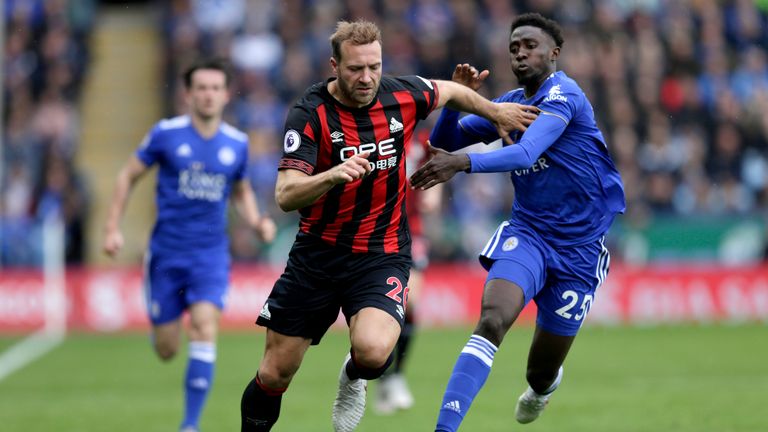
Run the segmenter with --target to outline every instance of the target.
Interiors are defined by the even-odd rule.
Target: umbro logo
[[[400,304],[396,305],[396,311],[401,318],[404,318],[404,313],[405,313],[404,309]]]
[[[457,413],[461,414],[461,410],[459,401],[458,400],[454,400],[444,404],[443,409],[445,409],[453,411]]]
[[[332,142],[336,143],[337,142],[342,142],[344,134],[343,133],[338,131],[334,131],[334,132],[330,134],[331,138],[332,138]]]
[[[269,310],[268,302],[267,304],[266,302],[261,310],[260,314],[260,318],[261,317],[267,320],[270,320],[271,318],[271,313]]]
[[[392,117],[389,125],[390,133],[393,133],[398,132],[403,130],[403,124],[393,117]]]

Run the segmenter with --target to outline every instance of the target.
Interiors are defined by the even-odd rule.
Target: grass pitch
[[[586,327],[578,338],[565,365],[564,381],[540,419],[526,426],[514,422],[514,403],[526,386],[523,373],[532,330],[529,326],[511,330],[498,353],[489,379],[466,418],[461,430],[482,432],[503,431],[639,432],[658,431],[695,432],[768,432],[768,418],[762,411],[768,401],[768,327],[754,324],[735,326],[704,326],[625,328]],[[0,430],[11,432],[55,431],[60,432],[174,432],[180,419],[185,354],[165,365],[154,358],[146,335],[122,334],[118,335],[72,335],[57,349],[0,382]],[[377,416],[369,409],[358,428],[359,432],[432,431],[444,388],[458,352],[470,335],[470,328],[419,331],[414,344],[407,373],[417,403],[413,409],[390,416]],[[348,348],[346,331],[331,331],[319,346],[311,348],[283,403],[280,421],[272,430],[294,432],[331,431],[330,414],[340,364]],[[256,368],[263,349],[263,332],[229,333],[222,335],[214,387],[201,426],[204,432],[238,431],[240,393]],[[0,339],[0,347],[7,348],[11,338]],[[375,385],[368,387],[372,397]]]

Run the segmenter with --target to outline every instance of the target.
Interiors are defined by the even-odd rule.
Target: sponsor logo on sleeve
[[[286,132],[284,139],[284,149],[285,153],[292,153],[296,151],[300,147],[301,143],[301,138],[300,134],[296,131],[291,129]]]
[[[558,101],[563,102],[567,102],[567,97],[562,94],[561,85],[557,84],[552,86],[549,91],[547,96],[543,102]]]
[[[505,241],[502,246],[502,250],[505,251],[510,251],[514,249],[518,246],[519,242],[519,241],[516,236],[512,236],[505,240]]]

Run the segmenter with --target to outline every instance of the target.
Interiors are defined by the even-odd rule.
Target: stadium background
[[[262,346],[252,322],[282,265],[296,229],[296,218],[275,208],[273,193],[285,112],[307,86],[329,75],[327,38],[338,18],[368,18],[383,29],[385,72],[448,79],[455,63],[468,62],[492,72],[481,93],[491,97],[516,86],[508,65],[507,41],[511,19],[519,12],[538,11],[561,22],[567,39],[558,66],[579,82],[590,100],[626,186],[628,208],[609,235],[613,266],[606,285],[599,292],[582,348],[574,354],[574,383],[551,423],[536,427],[570,427],[574,430],[768,430],[756,402],[767,400],[765,324],[768,317],[768,269],[765,265],[768,205],[768,1],[555,0],[225,0],[112,1],[78,0],[6,0],[4,4],[2,160],[0,178],[0,381],[0,418],[11,420],[10,430],[49,430],[44,419],[60,430],[154,430],[155,421],[173,426],[178,379],[165,378],[182,368],[158,369],[141,334],[146,327],[140,290],[140,265],[154,215],[152,180],[144,179],[134,193],[122,227],[129,242],[117,262],[100,255],[103,220],[117,170],[156,120],[182,112],[180,70],[200,54],[230,58],[237,72],[226,120],[250,133],[251,143],[250,175],[261,204],[280,224],[278,242],[262,246],[233,214],[231,222],[232,251],[237,261],[221,356],[231,353],[240,362],[222,372],[210,410],[209,430],[234,430],[232,417],[241,381],[232,377],[250,374]],[[412,373],[424,378],[421,410],[400,419],[429,428],[454,355],[476,315],[483,275],[473,258],[500,220],[506,219],[514,194],[505,175],[458,176],[445,188],[440,213],[426,221],[432,261],[418,314],[431,328],[418,340]],[[151,420],[141,426],[101,428],[85,414],[122,393],[127,399],[114,405],[136,407]],[[306,368],[317,368],[319,388],[332,389],[336,362],[345,342],[337,331]],[[520,387],[528,329],[513,331],[507,343],[509,370],[497,365],[493,372]],[[81,405],[41,409],[51,380]],[[502,430],[504,409],[492,404],[478,430]],[[596,383],[590,397],[614,408],[613,418],[578,401]],[[62,248],[45,246],[56,220],[63,221]],[[631,398],[606,399],[616,381],[629,385]],[[390,430],[389,426],[368,415],[360,430]],[[94,365],[124,364],[122,381]],[[328,430],[313,423],[288,423],[287,430]],[[52,342],[23,349],[30,333]],[[722,412],[725,402],[737,416],[721,418],[697,413]],[[73,374],[87,358],[94,363],[91,373]],[[27,352],[24,363],[7,359],[20,351]],[[317,416],[327,417],[327,401],[317,409]],[[292,407],[314,406],[309,396]],[[121,393],[134,380],[144,387]],[[315,389],[308,377],[295,386]],[[422,123],[422,137],[437,117]],[[575,419],[586,411],[593,422]],[[65,266],[55,266],[58,251]],[[687,414],[674,417],[674,407]]]

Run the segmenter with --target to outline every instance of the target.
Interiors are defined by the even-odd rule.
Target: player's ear
[[[560,51],[560,47],[556,46],[552,49],[550,56],[550,61],[555,61],[559,57]]]
[[[331,66],[334,73],[337,73],[338,63],[336,59],[332,56],[331,56],[329,60]]]

